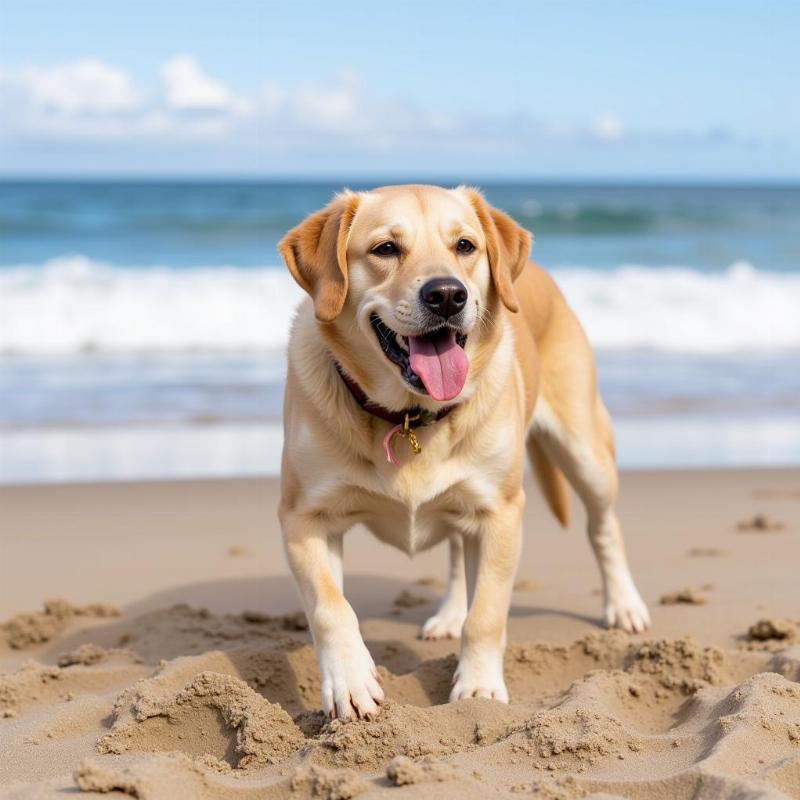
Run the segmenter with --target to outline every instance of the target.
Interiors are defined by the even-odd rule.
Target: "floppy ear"
[[[488,256],[492,279],[501,301],[510,312],[517,312],[520,308],[512,285],[525,266],[529,258],[532,241],[532,235],[515,222],[510,216],[490,206],[478,190],[466,188],[464,190],[478,217],[486,237]]]
[[[348,290],[348,270],[346,256],[348,234],[359,203],[358,194],[345,193],[337,196],[325,209],[311,215],[287,234],[279,244],[279,249],[294,279],[313,299],[317,319],[323,322],[332,322],[341,313]]]

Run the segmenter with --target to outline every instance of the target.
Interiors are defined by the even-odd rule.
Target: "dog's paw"
[[[635,586],[631,585],[623,590],[618,590],[614,592],[609,592],[605,602],[604,613],[605,623],[608,628],[624,630],[629,633],[641,633],[649,629],[651,623],[648,609]]]
[[[509,695],[504,681],[501,657],[498,665],[483,665],[473,664],[462,658],[456,670],[453,681],[454,684],[449,697],[450,702],[476,697],[481,698],[494,699],[507,704],[509,700]]]
[[[466,609],[451,609],[443,608],[425,622],[420,631],[419,638],[426,640],[449,639],[456,639],[460,638],[463,625],[466,618]]]
[[[321,648],[319,656],[321,679],[323,709],[329,717],[342,719],[351,718],[370,719],[377,715],[384,696],[379,677],[372,658],[362,641],[346,646]]]

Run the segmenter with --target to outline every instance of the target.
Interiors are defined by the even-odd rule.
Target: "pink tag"
[[[396,467],[401,465],[395,454],[393,448],[393,438],[399,433],[403,431],[403,425],[399,424],[394,426],[388,431],[383,440],[383,447],[388,462]]]

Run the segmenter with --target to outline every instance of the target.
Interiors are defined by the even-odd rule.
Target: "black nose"
[[[428,281],[420,290],[420,296],[423,303],[431,312],[446,319],[462,311],[466,304],[468,296],[466,288],[458,279],[447,277],[445,278],[435,278]]]

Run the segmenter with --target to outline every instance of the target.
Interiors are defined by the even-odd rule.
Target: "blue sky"
[[[188,174],[386,176],[635,178],[800,179],[800,111],[797,89],[800,4],[789,2],[596,2],[449,2],[273,2],[250,0],[69,0],[8,0],[0,5],[0,172],[51,174]]]

